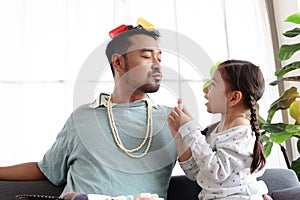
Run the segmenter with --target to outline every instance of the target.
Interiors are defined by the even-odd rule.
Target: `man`
[[[61,196],[74,191],[84,193],[94,193],[113,196],[126,195],[136,195],[143,192],[155,193],[162,197],[166,197],[166,193],[170,176],[177,157],[175,147],[166,120],[171,109],[167,107],[158,105],[150,100],[146,93],[156,92],[159,88],[162,76],[161,71],[161,53],[158,43],[159,33],[155,30],[146,30],[141,26],[134,27],[128,26],[126,30],[113,38],[107,46],[106,53],[111,66],[115,84],[114,89],[111,95],[102,93],[93,104],[81,106],[73,112],[58,135],[54,144],[46,153],[42,161],[21,164],[7,167],[0,167],[0,180],[43,180],[48,179],[56,185],[66,184]]]

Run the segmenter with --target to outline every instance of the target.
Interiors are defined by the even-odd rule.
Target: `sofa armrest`
[[[291,188],[295,187],[300,186],[300,183],[295,172],[293,170],[284,168],[269,168],[265,170],[264,174],[260,177],[259,176],[258,180],[263,180],[266,184],[268,188],[269,192],[268,194],[271,195],[275,191]]]
[[[56,186],[49,181],[0,181],[0,200],[15,200],[15,195],[28,194],[46,195],[49,196],[59,196],[62,192],[64,188],[64,186]]]

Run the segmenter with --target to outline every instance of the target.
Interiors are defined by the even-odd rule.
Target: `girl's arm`
[[[172,135],[173,135],[174,141],[176,145],[177,155],[178,153],[178,159],[180,162],[184,162],[190,159],[192,155],[190,148],[186,145],[181,136],[178,132],[179,127],[183,124],[188,122],[192,120],[192,118],[190,114],[187,111],[181,104],[181,102],[178,102],[178,107],[175,107],[173,111],[171,112],[169,116],[168,121]],[[186,114],[184,115],[181,114],[181,110],[184,110]]]
[[[182,138],[180,134],[178,132],[179,127],[183,124],[188,122],[192,120],[191,116],[186,109],[186,108],[179,104],[177,108],[176,106],[173,111],[170,114],[168,120],[170,128],[171,131],[174,138],[174,141],[176,145],[176,149],[177,151],[179,164],[181,165],[184,163],[189,166],[189,169],[184,170],[185,173],[188,178],[192,180],[195,180],[196,175],[199,173],[199,169],[197,165],[195,165],[195,163],[192,157],[192,151]],[[181,114],[181,110],[186,114],[183,115]]]
[[[178,161],[180,162],[184,162],[190,159],[192,155],[191,149],[188,147],[182,138],[180,134],[177,134],[177,135],[174,139],[176,146],[176,148],[178,156]]]
[[[255,138],[255,136],[252,136],[250,128],[246,126],[242,126],[233,128],[222,133],[214,134],[212,144],[207,143],[205,136],[201,134],[201,129],[195,121],[192,121],[187,123],[180,127],[179,132],[185,142],[191,149],[192,153],[192,157],[194,160],[201,173],[201,176],[204,176],[211,180],[220,181],[225,180],[229,176],[235,171],[243,170],[249,167],[251,163],[252,159],[251,153],[252,154]]]
[[[204,135],[202,135],[200,126],[194,121],[192,119],[186,110],[177,107],[170,113],[168,122],[173,133],[176,139],[176,134],[180,134],[185,143],[190,149],[190,153],[184,155],[191,155],[188,165],[185,164],[181,165],[185,172],[190,171],[189,173],[193,176],[199,169],[202,175],[201,175],[213,180],[225,180],[230,174],[231,176],[233,170],[248,169],[252,159],[251,155],[253,148],[255,137],[252,137],[251,130],[246,127],[248,126],[241,126],[239,130],[232,129],[224,136],[219,136],[220,141],[215,141],[216,145],[208,144]],[[192,167],[187,169],[183,165]],[[184,157],[183,161],[186,161]]]

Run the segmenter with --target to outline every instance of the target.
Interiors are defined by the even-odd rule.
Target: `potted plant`
[[[296,87],[292,87],[284,91],[284,92],[279,98],[270,105],[270,109],[268,111],[268,115],[266,121],[259,115],[259,125],[262,132],[262,139],[264,143],[265,152],[267,156],[271,153],[272,148],[274,144],[278,144],[283,148],[282,144],[287,140],[293,138],[297,138],[297,149],[300,154],[300,96],[298,91]],[[295,81],[300,82],[300,76],[286,76],[287,73],[296,70],[300,70],[300,61],[294,61],[284,66],[279,70],[274,73],[277,78],[277,80],[270,83],[270,85],[276,85],[284,81]],[[282,44],[276,58],[280,61],[285,61],[290,59],[294,54],[296,52],[300,50],[300,43],[293,44]],[[288,110],[291,117],[295,119],[295,123],[272,123],[273,115],[279,110]],[[295,171],[300,181],[300,157],[297,159],[292,161],[291,166],[289,163],[287,158],[284,153],[286,159],[287,165]],[[289,16],[284,22],[290,22],[296,24],[300,24],[300,12],[298,12]],[[297,37],[300,33],[300,28],[297,27],[293,29],[288,31],[282,34],[286,37]]]

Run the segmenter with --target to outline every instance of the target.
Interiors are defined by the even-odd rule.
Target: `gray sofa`
[[[269,193],[273,198],[275,200],[291,200],[295,199],[300,200],[300,184],[296,175],[295,172],[289,169],[277,168],[267,169],[264,174],[260,179],[264,180],[267,185],[269,189]],[[0,181],[0,200],[15,200],[15,195],[26,194],[46,195],[55,196],[59,196],[63,189],[63,185],[61,186],[56,186],[52,184],[48,181]],[[198,194],[201,190],[197,183],[188,179],[184,176],[173,176],[170,181],[168,192],[168,196],[167,200],[198,200]]]

